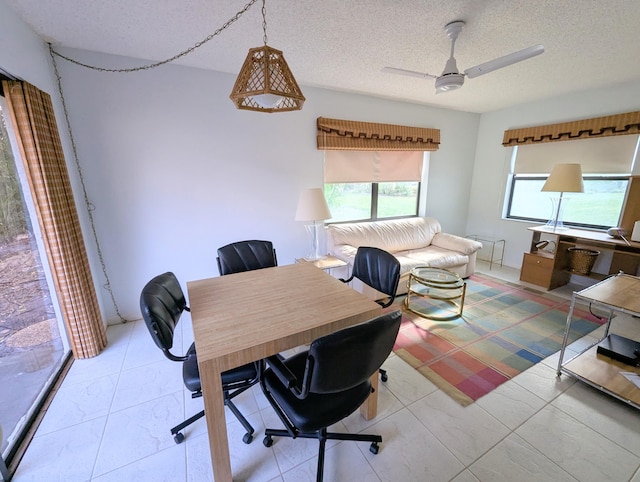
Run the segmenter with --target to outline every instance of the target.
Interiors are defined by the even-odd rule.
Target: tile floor
[[[390,380],[379,389],[379,416],[368,423],[356,413],[337,425],[339,429],[355,432],[366,430],[381,434],[384,440],[378,455],[369,454],[367,443],[335,442],[329,445],[325,465],[325,480],[330,481],[503,481],[640,481],[640,412],[565,376],[556,378],[557,354],[531,368],[470,406],[461,407],[393,354],[385,364]],[[171,426],[201,409],[202,399],[192,400],[182,386],[180,364],[168,362],[152,342],[142,321],[108,328],[109,347],[97,358],[75,362],[46,414],[14,477],[14,481],[97,481],[185,481],[200,482],[212,480],[205,421],[196,422],[187,430],[185,443],[176,446],[168,430]],[[241,396],[240,408],[257,430],[252,444],[241,443],[243,430],[233,416],[227,416],[234,480],[261,481],[298,481],[315,480],[317,441],[277,439],[270,449],[261,445],[264,426],[276,427],[279,423],[257,386]],[[629,318],[615,320],[615,330],[627,336],[640,336],[640,324]],[[178,344],[187,347],[192,339],[190,318],[185,314]],[[517,280],[518,270],[494,268],[488,274]]]

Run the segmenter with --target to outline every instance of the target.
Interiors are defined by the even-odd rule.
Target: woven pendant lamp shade
[[[230,97],[238,109],[244,109],[271,113],[297,110],[301,109],[305,99],[281,52],[264,44],[264,46],[250,49],[236,81]]]

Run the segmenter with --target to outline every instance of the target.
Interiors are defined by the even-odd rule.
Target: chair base
[[[251,443],[253,439],[253,434],[255,430],[234,404],[231,399],[244,391],[250,387],[246,387],[229,394],[225,392],[224,403],[230,410],[242,425],[246,431],[246,432],[242,439],[245,444]],[[185,437],[182,430],[189,425],[203,417],[205,414],[204,409],[170,430],[176,444],[180,444],[184,441]]]
[[[310,433],[294,432],[293,434],[286,430],[268,429],[265,430],[265,436],[263,440],[263,445],[270,448],[273,443],[273,436],[284,437],[318,439],[320,443],[319,444],[317,474],[316,482],[322,482],[323,477],[325,446],[327,440],[347,440],[354,441],[371,442],[370,449],[370,453],[377,454],[379,450],[379,445],[382,441],[381,435],[365,434],[358,434],[327,432],[326,428],[319,431]]]

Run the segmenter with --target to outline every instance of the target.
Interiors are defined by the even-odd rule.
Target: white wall
[[[446,110],[301,86],[307,100],[301,112],[266,114],[236,110],[228,98],[235,76],[170,65],[137,74],[110,74],[87,70],[58,60],[70,117],[90,200],[95,206],[96,228],[115,296],[124,317],[139,318],[138,299],[140,289],[152,275],[172,269],[182,281],[217,275],[214,251],[221,245],[241,239],[262,238],[274,241],[281,265],[307,253],[309,241],[302,226],[293,220],[299,190],[322,185],[322,153],[315,148],[315,120],[319,116],[440,128],[442,147],[431,156],[426,213],[439,219],[447,232],[489,234],[507,239],[506,265],[519,267],[530,238],[526,223],[501,220],[508,150],[500,145],[504,129],[637,110],[640,103],[640,84],[580,93],[482,115]],[[118,322],[107,294],[77,176],[46,45],[0,0],[0,67],[52,94],[102,310],[108,322]],[[118,67],[140,65],[141,61],[67,49],[64,53],[100,66]]]
[[[471,192],[467,228],[467,232],[488,235],[506,240],[504,264],[517,268],[521,266],[523,253],[529,249],[532,233],[526,229],[537,224],[532,223],[502,219],[502,213],[511,149],[501,146],[504,131],[508,129],[556,123],[579,119],[609,115],[640,110],[640,82],[620,85],[571,94],[481,115]]]
[[[408,104],[301,86],[307,99],[302,111],[269,115],[235,109],[228,97],[235,76],[171,65],[133,74],[111,74],[88,70],[58,59],[67,106],[86,188],[94,208],[93,217],[106,266],[120,311],[127,318],[139,318],[138,298],[141,287],[152,275],[172,269],[182,281],[217,275],[214,251],[221,245],[241,239],[260,238],[273,240],[281,265],[307,253],[309,241],[302,225],[293,221],[298,195],[303,188],[322,186],[322,153],[315,148],[315,119],[320,116],[441,128],[443,147],[431,156],[426,213],[440,219],[446,231],[464,234],[479,115]],[[3,31],[19,49],[20,60],[11,48],[0,49],[0,64],[10,73],[38,85],[56,97],[57,89],[52,83],[47,48],[0,1],[0,15],[12,28]],[[107,293],[102,288],[104,282],[90,227],[85,213],[82,222],[103,313],[110,323],[118,320]],[[65,54],[95,65],[116,67],[140,65],[141,61],[75,50],[63,50]],[[86,212],[70,148],[65,151],[73,180],[78,206]],[[66,129],[56,101],[60,129],[64,138]],[[35,82],[47,76],[49,82]]]

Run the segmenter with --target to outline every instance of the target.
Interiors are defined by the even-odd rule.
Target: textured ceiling
[[[303,92],[305,86],[315,86],[479,113],[573,92],[640,79],[638,48],[640,44],[640,1],[634,0],[268,0],[266,6],[268,44],[282,51]],[[157,61],[166,59],[191,47],[217,30],[246,5],[247,0],[2,0],[43,38],[55,46],[69,47]],[[450,42],[443,30],[444,25],[454,20],[464,20],[467,24],[456,45],[456,58],[460,71],[492,59],[538,43],[545,46],[545,54],[474,79],[467,79],[460,90],[436,95],[433,80],[392,75],[380,72],[380,68],[387,66],[440,74],[449,55]],[[263,45],[261,4],[258,0],[245,14],[218,35],[192,53],[177,60],[178,64],[237,74],[249,48]]]

